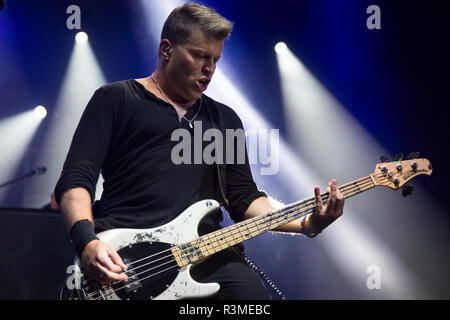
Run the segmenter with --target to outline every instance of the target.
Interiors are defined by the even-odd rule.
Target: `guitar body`
[[[219,203],[214,200],[203,200],[194,204],[181,213],[178,217],[167,224],[156,228],[146,229],[113,229],[102,232],[96,235],[100,240],[112,246],[117,252],[127,266],[128,280],[103,286],[93,281],[89,281],[83,272],[80,260],[76,258],[71,282],[75,287],[76,292],[70,292],[70,283],[66,283],[60,298],[112,300],[161,299],[168,300],[188,298],[197,298],[209,296],[217,292],[220,287],[218,283],[200,283],[194,280],[190,274],[191,264],[182,267],[178,266],[171,251],[171,247],[192,241],[199,237],[198,230],[199,223],[206,215],[219,208]]]

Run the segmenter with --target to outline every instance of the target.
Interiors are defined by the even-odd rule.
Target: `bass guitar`
[[[99,239],[115,248],[127,267],[128,280],[102,284],[90,278],[84,271],[80,261],[77,257],[60,295],[61,299],[114,300],[155,299],[176,299],[205,297],[216,293],[220,287],[218,283],[200,283],[191,278],[190,271],[193,264],[200,262],[215,253],[266,232],[313,212],[316,203],[314,196],[288,205],[284,207],[199,237],[197,230],[199,222],[207,215],[220,207],[216,200],[205,200],[197,202],[185,210],[175,219],[161,227],[146,229],[112,229],[97,234]],[[340,186],[339,188],[344,197],[348,198],[378,186],[385,186],[395,190],[404,186],[406,182],[419,175],[430,175],[432,171],[431,163],[426,158],[377,163],[373,173],[367,176]],[[328,193],[323,193],[321,197],[324,205],[328,202]],[[412,190],[405,186],[402,195],[407,195]]]

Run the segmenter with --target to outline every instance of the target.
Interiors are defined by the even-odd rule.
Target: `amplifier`
[[[64,224],[62,215],[58,211],[16,208],[0,208],[0,300],[46,300],[59,299],[59,292],[65,282],[67,266],[73,264],[75,253],[68,232]]]

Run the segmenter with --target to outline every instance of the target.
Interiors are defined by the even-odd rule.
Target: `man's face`
[[[224,40],[217,40],[212,37],[207,35],[197,27],[191,31],[191,35],[186,43],[174,46],[169,59],[166,70],[170,80],[169,83],[175,97],[181,102],[190,102],[199,99],[204,91],[206,90],[216,68],[216,64],[221,57]]]

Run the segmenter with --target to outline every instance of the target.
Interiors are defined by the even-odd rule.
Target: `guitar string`
[[[119,288],[112,288],[112,290],[109,288],[105,288],[105,293],[108,294],[113,293],[111,292],[116,292],[125,288],[128,286],[137,282],[143,281],[147,279],[157,275],[170,269],[177,267],[178,266],[177,264],[173,266],[156,273],[150,275],[123,286]],[[300,212],[304,214],[307,213],[315,208],[314,204],[313,206],[309,205],[309,206],[306,210],[300,211]],[[147,270],[140,273],[140,274],[148,272],[150,270]],[[99,293],[99,299],[101,299],[101,295]],[[324,198],[327,198],[326,194],[325,196],[324,194]],[[358,189],[358,186],[353,188]],[[323,202],[327,200],[322,199]],[[298,209],[294,209],[294,214],[296,210]]]
[[[164,272],[179,266],[176,262],[174,265],[170,267],[148,276],[144,277],[118,288],[113,288],[110,286],[107,288],[103,287],[104,290],[107,295],[120,290],[124,289],[129,286],[135,283],[144,281],[145,280],[155,276],[163,272]],[[89,294],[89,296],[95,300],[103,299],[101,293],[97,292],[94,292]],[[158,266],[150,269],[148,269],[137,274],[135,275],[139,275],[147,272],[155,268],[160,267]],[[173,263],[176,260],[172,260]],[[97,294],[97,297],[94,296]],[[170,260],[168,263],[171,262]]]
[[[348,189],[352,189],[357,188],[355,189],[361,188],[359,189],[366,187],[364,186],[367,182],[371,182],[373,185],[373,182],[368,180],[370,177],[363,178],[352,183],[350,183],[345,186],[341,187],[341,189],[344,193],[352,190],[345,190]],[[172,259],[172,260],[167,262],[163,264],[144,271],[138,274],[149,272],[149,271],[162,266],[174,260]],[[303,201],[303,207],[306,205],[312,205],[307,203],[313,201]],[[328,196],[328,192],[322,196],[326,199],[324,200],[327,201]],[[282,210],[281,212],[284,216],[285,215],[287,214],[286,210]],[[293,206],[294,212],[298,210],[297,206]],[[313,208],[307,208],[306,211],[310,211],[310,209],[312,209],[316,206],[313,206]],[[257,229],[259,229],[259,228],[255,221],[253,224],[256,225]],[[135,269],[143,267],[145,265],[142,265],[137,267]],[[367,181],[362,184],[360,182],[364,180],[367,180]],[[360,186],[356,185],[359,181],[360,185]],[[156,274],[148,276],[150,277],[156,275]],[[235,234],[231,234],[231,236],[235,236]],[[269,217],[270,220],[274,217]],[[197,244],[198,240],[194,242]],[[209,249],[206,249],[208,252],[209,253]],[[361,192],[358,189],[358,193]],[[219,250],[222,250],[221,246]],[[161,258],[157,260],[160,260],[164,258]],[[150,263],[154,263],[156,261],[154,261]],[[240,233],[240,230],[237,231]],[[381,180],[385,180],[387,179],[383,179]],[[230,229],[230,233],[232,232]],[[144,278],[144,279],[148,278],[148,277]],[[215,250],[214,246],[213,249]],[[157,274],[160,273],[159,271]],[[166,256],[169,257],[171,256]],[[161,271],[162,272],[165,270]]]
[[[279,210],[275,210],[267,215],[260,216],[251,223],[259,229],[260,220],[274,220],[280,217],[275,215],[277,214],[285,215],[289,213],[289,208],[296,210],[299,208],[299,204],[302,206],[308,205],[312,202],[315,203],[313,199],[295,203]],[[361,188],[365,187],[360,183],[364,180],[369,184],[373,184],[369,176],[340,187],[343,192],[350,191],[345,189],[354,188],[356,183],[359,183]],[[225,236],[225,241],[227,241],[225,232],[231,233],[235,232],[230,236],[235,237],[239,233],[241,228],[236,224],[231,228],[227,228],[224,233],[224,230],[219,230],[214,232]],[[213,233],[205,236],[207,240],[211,240],[211,236],[217,240],[217,235]],[[202,243],[202,239],[195,240],[195,246],[199,241],[201,247]],[[329,197],[327,192],[326,195],[322,195],[322,199]],[[224,249],[220,247],[220,242],[219,241],[219,250]],[[209,253],[210,253],[208,248],[204,246]],[[269,221],[262,221],[263,223],[267,223]],[[211,249],[215,250],[214,245]],[[249,228],[249,224],[247,224],[247,228]],[[243,237],[241,233],[241,237],[245,240]],[[250,231],[251,234],[254,231]],[[279,225],[286,223],[284,222]]]
[[[369,188],[367,190],[376,185],[371,181],[367,179],[371,177],[370,176],[367,178],[361,179],[359,180],[360,184],[361,185],[356,185],[357,181],[351,184],[347,184],[345,187],[341,187],[341,189],[345,192],[352,191],[352,189],[356,189],[357,193],[354,194],[356,194],[361,192],[366,190],[362,190],[360,189],[367,187],[367,183],[368,183],[374,185]],[[142,281],[149,278],[173,268],[178,267],[177,263],[176,265],[160,271],[156,273],[143,278],[119,288],[114,288],[113,292],[123,289],[132,284],[136,282]],[[298,209],[303,215],[306,213],[314,209],[315,207],[314,203],[312,204],[308,204],[308,208],[306,210],[300,211],[302,210],[295,207],[294,208],[294,214]],[[322,199],[323,202],[328,201],[327,200],[328,196],[328,192],[322,196],[326,200]],[[368,180],[364,182],[362,184],[361,181],[366,179]],[[150,270],[146,270],[146,271],[140,273],[145,273],[149,271]],[[284,216],[287,213],[283,212]],[[110,290],[106,290],[110,292],[112,291]],[[101,295],[99,295],[99,298],[101,298]],[[346,190],[346,189],[350,189],[351,190]],[[308,202],[312,202],[310,201],[305,201]],[[303,204],[304,208],[305,204]],[[157,267],[152,268],[153,269]]]
[[[146,257],[140,259],[130,263],[130,264],[134,264],[141,261],[159,254],[165,252],[172,250],[173,249],[167,249],[156,254]],[[297,206],[302,203],[301,200],[300,202],[289,205],[283,208],[284,210],[282,211],[284,211],[290,208],[288,207],[293,207]],[[277,212],[281,210],[276,210],[272,211],[272,214],[279,213]],[[213,234],[222,232],[222,230],[218,230],[218,231],[211,233]],[[266,218],[268,217],[261,216],[257,217],[260,219],[262,218]],[[238,224],[233,225],[237,227],[238,227]],[[303,200],[303,202],[309,201],[307,200]],[[368,177],[367,177],[363,179],[368,179]],[[358,182],[357,180],[356,182]],[[355,183],[354,181],[353,183]],[[256,218],[255,220],[257,220]],[[162,257],[161,259],[163,259]],[[323,195],[322,196],[323,198]],[[245,225],[245,222],[244,223]]]
[[[104,288],[106,294],[111,294],[112,292],[116,292],[120,290],[124,289],[129,286],[135,283],[140,282],[155,276],[161,273],[173,268],[178,267],[178,265],[175,260],[173,260],[171,261],[176,263],[174,265],[170,267],[160,271],[134,281],[123,286],[118,288],[111,288],[111,286],[108,287],[110,288]],[[139,275],[147,272],[151,270],[149,269],[146,270],[141,272],[135,275]],[[101,299],[101,294],[99,293],[98,299]],[[158,267],[151,268],[153,269],[161,266],[156,266]]]
[[[313,198],[312,200],[304,200],[273,211],[267,215],[260,216],[255,219],[251,224],[256,224],[261,222],[268,223],[264,220],[274,220],[274,218],[277,218],[276,214],[286,215],[291,209],[297,209],[301,206],[309,205],[311,202],[315,203]],[[234,232],[234,235],[240,233],[240,230],[243,225],[247,224],[247,229],[249,226],[248,221],[245,221],[240,224],[242,225],[236,224],[231,227],[233,228],[225,229],[225,232]],[[207,240],[211,240],[211,238],[215,238],[217,240],[217,235],[225,235],[223,229],[204,236]],[[349,187],[353,188],[355,183],[361,183],[362,179],[356,181],[351,184],[344,185],[344,190]],[[369,176],[363,179],[369,181]],[[328,195],[322,195],[322,200],[324,197],[328,197]],[[199,241],[201,240],[196,240]]]
[[[172,266],[146,277],[141,279],[139,279],[131,283],[129,283],[119,288],[112,288],[113,290],[106,288],[103,286],[102,285],[103,289],[107,289],[105,291],[106,294],[110,294],[126,288],[127,287],[138,282],[140,282],[147,279],[148,278],[152,277],[167,271],[176,267],[178,267],[178,265],[176,264]],[[97,300],[101,299],[102,295],[97,291],[96,290],[93,294],[98,293],[98,298],[94,298],[93,300]],[[113,285],[109,285],[110,288]]]
[[[287,213],[285,209],[279,212],[274,212],[272,213],[286,215],[294,212],[294,215],[300,213],[304,214],[315,208],[315,199],[304,201],[303,205],[300,201],[303,208],[298,208],[298,206],[293,206]],[[342,187],[340,187],[341,191],[346,192],[363,188],[369,183],[373,184],[373,181],[369,180],[371,176],[369,176],[348,184]],[[146,270],[131,276],[136,276],[143,273],[146,273],[156,268],[162,267],[162,266],[174,261],[173,258],[172,260],[164,263],[152,268]],[[165,271],[166,271],[179,265],[174,265],[174,266],[151,275],[136,281],[141,281]],[[325,203],[328,199],[328,193],[324,193],[322,196],[322,201]],[[130,283],[121,288],[114,289],[113,291],[121,290],[123,288],[128,286],[133,283]],[[255,220],[254,225],[252,228],[256,226],[256,229],[260,229],[259,228]],[[261,218],[267,218],[271,220],[274,218],[272,217],[266,217],[262,216]],[[136,269],[143,267],[145,265],[142,265],[135,268]],[[360,181],[360,185],[354,185]],[[306,210],[300,210],[307,206]],[[366,180],[366,181],[361,184],[362,180]],[[263,221],[263,223],[267,223],[269,221]],[[165,257],[168,258],[172,256],[170,255]],[[230,236],[235,236],[236,232],[235,233]],[[157,260],[158,261],[164,258],[164,257]],[[154,263],[157,261],[153,261],[150,263]],[[222,250],[221,246],[219,250]],[[214,247],[213,250],[217,250]],[[230,229],[230,233],[232,232]],[[309,206],[314,205],[311,207]],[[209,251],[208,249],[205,250]]]
[[[281,225],[286,223],[285,220],[287,220],[290,213],[300,210],[306,206],[308,206],[307,210],[309,210],[309,206],[313,205],[315,208],[315,199],[300,202],[300,207],[298,204],[294,205],[287,211],[285,207],[280,210],[272,212],[269,216],[263,216],[259,219],[251,223],[254,226],[247,226],[247,229],[256,227],[256,230],[248,230],[253,236],[253,232],[256,231],[260,232],[259,226],[263,223],[266,224],[273,220],[277,224]],[[235,228],[238,230],[226,230],[232,237],[236,237],[236,234],[241,233],[239,228]],[[358,188],[358,186],[351,185],[347,185],[340,191],[345,192],[350,191],[345,189],[350,189]],[[328,193],[322,195],[322,201],[328,201]],[[285,216],[282,221],[275,221],[283,216]],[[360,188],[364,188],[360,180]],[[241,234],[242,241],[246,240]],[[370,184],[371,181],[367,180],[366,182]],[[205,249],[209,252],[207,248]],[[272,226],[269,228],[272,229]],[[300,215],[303,216],[304,214]],[[227,235],[224,236],[227,237]]]
[[[170,255],[152,261],[151,263],[153,263],[164,259],[170,257]],[[140,268],[148,264],[150,263],[147,263],[147,264],[143,264],[138,266],[130,270],[135,270]],[[145,260],[147,258],[143,258],[132,263],[130,264],[134,264],[139,261]],[[207,235],[204,236],[209,238],[206,240],[211,240],[211,234]],[[261,217],[267,219],[271,219],[274,217]],[[213,238],[214,236],[217,240],[217,235],[213,235]],[[217,230],[220,232],[221,231],[223,234],[223,230]],[[203,242],[204,240],[202,241],[198,240],[199,242]],[[231,232],[233,231],[229,230],[227,231]],[[240,230],[238,230],[238,233],[240,233]],[[207,248],[206,249],[209,253],[209,251]],[[286,212],[284,212],[282,213],[286,214]],[[232,234],[230,235],[234,236],[234,234]],[[213,250],[215,250],[215,249],[213,246]]]
[[[369,176],[347,184],[341,187],[340,188],[343,193],[347,192],[352,190],[346,190],[349,189],[353,189],[364,188],[365,183],[366,184],[370,182],[373,184],[373,182],[369,180],[371,176]],[[299,210],[298,206],[298,202],[297,205],[292,205],[290,211],[282,210],[279,212],[273,212],[271,213],[279,214],[280,213],[285,216],[293,212],[292,209],[295,211]],[[134,276],[148,272],[152,270],[160,267],[169,263],[175,260],[171,260],[159,265],[141,272],[137,274],[131,275]],[[134,270],[141,268],[146,265],[150,264],[154,264],[156,262],[165,258],[169,258],[174,256],[173,255],[169,255],[159,259],[151,261],[151,262],[143,265],[137,266]],[[313,205],[313,208],[315,203],[316,202],[312,202],[316,199],[312,199],[312,200],[303,201],[299,202],[303,207]],[[233,236],[231,237],[236,237],[236,234],[241,232],[238,228],[237,232],[233,232],[237,230],[229,230],[229,235],[223,234],[223,231],[222,233],[225,237],[225,238],[230,235]],[[263,218],[262,220],[268,219],[269,220],[274,220],[279,217],[274,216],[270,217],[271,216],[267,217],[259,217],[259,218]],[[322,201],[327,201],[328,197],[328,193],[325,193],[322,197]],[[252,223],[254,225],[250,227],[250,228],[254,228],[256,225],[256,228],[259,232],[259,227],[256,221]],[[201,248],[202,247],[202,243],[200,240],[200,246],[197,247]],[[213,246],[212,248],[215,252],[216,248],[217,247]],[[219,244],[219,250],[223,249]],[[206,250],[210,254],[209,250],[206,246]],[[262,221],[263,223],[267,223],[269,221]],[[364,185],[363,184],[360,183],[365,180]],[[241,233],[242,241],[246,240],[242,237]],[[305,210],[309,211],[310,207]],[[115,284],[122,281],[117,281],[119,282],[112,283]],[[355,184],[359,182],[359,186]],[[195,244],[198,244],[198,239]],[[251,234],[253,231],[249,230]],[[261,221],[257,221],[260,223],[261,225]],[[275,222],[278,224],[281,222]],[[185,254],[185,256],[190,254],[188,253],[189,254]],[[300,208],[300,213],[301,211],[301,206]],[[143,260],[145,259],[141,259],[139,260]],[[226,238],[225,241],[227,242]],[[232,245],[227,244],[230,246]],[[204,244],[203,247],[205,247]],[[216,238],[217,240],[217,235]],[[221,240],[223,239],[222,237]],[[212,239],[207,239],[210,240]],[[134,269],[129,269],[132,270]]]
[[[346,184],[345,186],[340,187],[341,191],[344,193],[349,191],[353,191],[350,189],[353,189],[364,188],[367,183],[372,184],[373,184],[373,181],[369,180],[370,176],[358,180],[354,182]],[[310,203],[316,199],[312,199],[312,200],[303,201],[304,203],[300,202],[300,204],[304,207],[313,205],[313,208],[309,207],[305,210],[304,210],[302,215],[304,215],[306,210],[306,212],[307,212],[315,208],[314,203]],[[152,270],[163,266],[175,260],[173,259],[170,261],[168,261],[155,267],[154,267],[133,275],[134,276],[144,273],[146,273]],[[298,205],[296,206],[292,206],[291,211],[286,212],[286,210],[283,210],[277,213],[282,213],[282,215],[286,215],[293,212],[295,213],[295,211],[300,210],[300,213],[302,213],[301,208],[299,210]],[[146,264],[139,266],[134,269],[136,269],[140,268],[146,265],[155,263],[157,261],[161,260],[165,258],[173,257],[173,255],[169,255],[169,256],[164,257]],[[326,202],[328,198],[328,193],[325,193],[322,197],[322,201]],[[259,232],[259,227],[255,221],[253,224],[252,228],[256,226],[256,228]],[[236,231],[233,235],[231,230],[229,230],[230,236],[235,237],[236,235]],[[275,217],[261,217],[264,218],[272,219]],[[362,180],[366,180],[367,181],[361,184]],[[224,249],[219,245],[220,250]],[[210,255],[209,249],[206,248],[206,249]],[[163,271],[156,273],[158,274],[166,270],[161,270]],[[216,249],[213,245],[213,250],[217,250]],[[359,182],[359,186],[355,184]],[[262,222],[266,223],[269,221],[264,221]],[[150,275],[149,277],[156,275],[155,273],[154,275]],[[240,233],[240,230],[238,229],[238,233]],[[197,239],[196,244],[199,243]],[[254,231],[250,231],[251,234]],[[201,243],[199,247],[200,249],[201,247]],[[147,276],[146,278],[140,280],[142,280],[148,278]],[[188,253],[184,256],[189,255]],[[244,241],[245,239],[241,240]],[[125,285],[128,286],[129,284]],[[120,290],[120,287],[119,289],[116,290]],[[346,190],[349,189],[351,190]],[[277,212],[272,212],[275,213]],[[278,223],[280,222],[275,222]],[[226,234],[225,237],[227,236]]]

